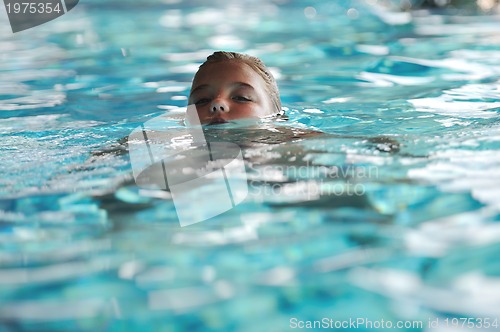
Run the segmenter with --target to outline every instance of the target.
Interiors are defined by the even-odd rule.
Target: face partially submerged
[[[202,67],[195,76],[192,86],[189,98],[189,105],[195,104],[201,124],[213,124],[224,123],[231,120],[247,118],[258,118],[273,114],[273,109],[271,100],[266,90],[266,85],[262,77],[257,73],[247,64],[238,60],[229,60],[225,61],[217,62],[207,64]]]

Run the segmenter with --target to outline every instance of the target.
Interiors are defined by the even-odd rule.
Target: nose
[[[218,112],[221,113],[225,113],[229,112],[229,108],[227,104],[223,100],[217,99],[211,103],[210,108],[211,113],[215,113],[214,114]]]

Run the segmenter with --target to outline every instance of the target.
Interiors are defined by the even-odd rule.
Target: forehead
[[[256,88],[259,86],[265,87],[265,82],[261,76],[249,65],[239,60],[228,60],[212,63],[206,63],[196,74],[192,86],[194,88],[199,85],[204,84],[216,84],[236,82],[241,82],[249,84]]]

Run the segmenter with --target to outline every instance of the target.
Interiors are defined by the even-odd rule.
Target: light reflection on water
[[[500,106],[500,45],[498,15],[435,11],[396,12],[360,2],[218,4],[208,7],[202,4],[158,1],[107,3],[86,0],[64,17],[14,36],[6,26],[0,26],[2,58],[0,66],[0,218],[0,331],[7,330],[206,330],[286,330],[290,319],[353,318],[426,320],[445,315],[500,316],[497,266],[500,174],[498,110]],[[183,133],[182,110],[193,73],[208,54],[219,47],[259,55],[276,73],[289,120],[278,124],[322,131],[329,135],[285,143],[270,132],[260,138],[264,143],[245,148],[251,182],[249,198],[236,208],[207,222],[180,228],[170,194],[133,186],[129,158],[117,141],[145,122],[165,113],[165,131]],[[246,142],[248,131],[228,127],[211,135]],[[314,166],[347,172],[342,176],[328,178],[315,171]],[[354,168],[376,167],[376,172],[366,177],[346,173]],[[362,195],[337,195],[353,189],[362,184]],[[171,143],[182,147],[190,138],[181,135]],[[470,302],[461,301],[465,293]]]

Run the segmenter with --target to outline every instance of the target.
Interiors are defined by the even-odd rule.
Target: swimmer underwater
[[[282,107],[277,83],[271,72],[259,58],[249,55],[235,52],[217,51],[207,57],[206,61],[200,66],[193,79],[188,100],[188,107],[194,106],[201,124],[206,128],[204,132],[207,139],[216,140],[221,136],[238,144],[243,148],[263,144],[277,144],[294,140],[315,137],[319,135],[336,136],[317,131],[287,126],[279,126],[261,123],[257,126],[246,126],[243,137],[239,131],[231,130],[226,132],[216,131],[211,131],[208,126],[224,124],[237,120],[248,119],[263,119],[286,120],[287,118]],[[397,142],[389,138],[383,137],[376,137],[368,140],[377,149],[381,148],[384,152],[397,150],[398,146]],[[186,116],[187,123],[194,122],[189,113]]]
[[[235,143],[243,149],[243,159],[252,166],[273,165],[303,166],[308,165],[305,156],[309,151],[305,151],[301,141],[319,136],[323,138],[330,137],[347,138],[343,136],[284,125],[287,118],[282,108],[277,82],[271,72],[261,60],[252,56],[235,52],[217,51],[207,57],[206,61],[201,64],[193,79],[188,99],[188,109],[195,106],[196,112],[186,112],[186,128],[173,130],[155,136],[154,132],[148,133],[148,137],[162,141],[164,146],[170,148],[174,145],[179,149],[179,142],[188,143],[181,148],[189,146],[193,141],[185,138],[190,136],[189,123],[197,123],[202,125],[204,135],[207,142],[225,141]],[[372,137],[372,138],[349,136],[349,138],[359,138],[369,146],[382,152],[397,153],[399,149],[399,143],[388,137]],[[117,155],[128,153],[127,138],[120,140],[119,144],[94,153],[92,158],[98,158],[103,155],[112,154]],[[128,179],[121,185],[132,185],[134,180]],[[352,203],[336,199],[336,203],[352,205]],[[243,120],[244,126],[230,126]],[[318,199],[319,204],[325,204]],[[327,205],[332,206],[330,201]]]
[[[276,81],[271,72],[259,58],[249,55],[240,53],[223,51],[217,51],[207,57],[206,61],[202,63],[193,78],[189,95],[187,108],[195,108],[197,112],[186,112],[185,118],[186,130],[177,129],[167,133],[162,132],[162,139],[168,144],[179,137],[189,135],[188,127],[190,123],[198,123],[202,125],[205,138],[209,141],[228,141],[238,144],[242,149],[258,147],[270,146],[274,149],[286,149],[286,155],[303,152],[302,148],[296,146],[278,147],[283,143],[290,143],[320,136],[324,137],[351,138],[360,139],[366,142],[369,148],[373,148],[382,152],[395,153],[399,152],[399,143],[392,138],[380,136],[370,138],[351,135],[340,135],[284,125],[288,118],[282,108],[278,86]],[[93,153],[94,157],[110,154],[119,155],[128,153],[128,137],[124,137],[115,144],[101,149]],[[223,125],[241,122],[245,125],[236,128]],[[172,119],[172,115],[166,114],[165,119]],[[193,114],[197,114],[197,119],[193,119]]]
[[[315,136],[323,133],[310,130],[259,123],[259,119],[286,119],[282,107],[277,83],[271,72],[260,59],[249,55],[235,52],[217,51],[210,55],[204,63],[200,65],[199,69],[194,76],[188,100],[188,107],[195,107],[198,119],[191,118],[194,113],[186,113],[186,123],[199,123],[205,126],[204,133],[208,139],[217,141],[219,136],[245,147],[252,146],[259,143],[266,144],[276,144],[295,139]],[[249,120],[246,124],[253,124],[253,126],[246,126],[245,130],[212,131],[208,126],[230,123],[238,120]]]

